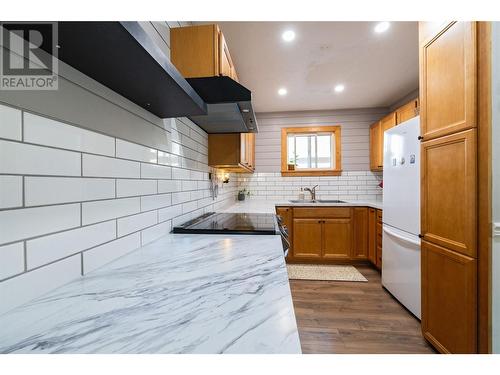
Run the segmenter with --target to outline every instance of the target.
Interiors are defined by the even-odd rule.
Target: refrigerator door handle
[[[385,226],[383,226],[383,231],[389,235],[399,239],[406,242],[411,243],[417,246],[418,246],[422,245],[417,241],[411,239],[407,237],[402,236],[396,233],[389,229]]]

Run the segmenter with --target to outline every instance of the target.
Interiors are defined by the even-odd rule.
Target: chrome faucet
[[[309,187],[304,188],[304,191],[306,191],[310,192],[311,196],[311,200],[314,201],[316,201],[316,188],[319,186],[317,185],[311,188],[307,188]]]

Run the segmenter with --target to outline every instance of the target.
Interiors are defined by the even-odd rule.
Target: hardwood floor
[[[381,286],[380,275],[376,270],[368,266],[355,267],[367,278],[369,282],[346,282],[290,280],[293,301],[303,353],[356,353],[360,354],[377,353],[435,353],[434,349],[425,341],[421,334],[419,321],[404,308]]]

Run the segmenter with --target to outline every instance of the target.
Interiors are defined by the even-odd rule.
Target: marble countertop
[[[275,206],[289,206],[332,207],[350,207],[354,206],[359,207],[370,207],[378,209],[383,209],[383,205],[382,201],[345,201],[345,203],[292,203],[287,200],[278,201],[253,199],[251,198],[244,201],[236,203],[226,208],[223,212],[250,213],[275,213]]]
[[[234,236],[228,235],[192,235],[170,234],[46,295],[0,316],[0,353],[301,353],[300,344],[280,237],[273,235]]]

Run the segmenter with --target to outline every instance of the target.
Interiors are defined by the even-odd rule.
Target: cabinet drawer
[[[293,213],[295,218],[347,218],[351,217],[351,209],[342,207],[343,208],[310,208],[300,207],[293,209]]]
[[[377,221],[380,222],[382,221],[382,210],[376,210],[377,214]]]

